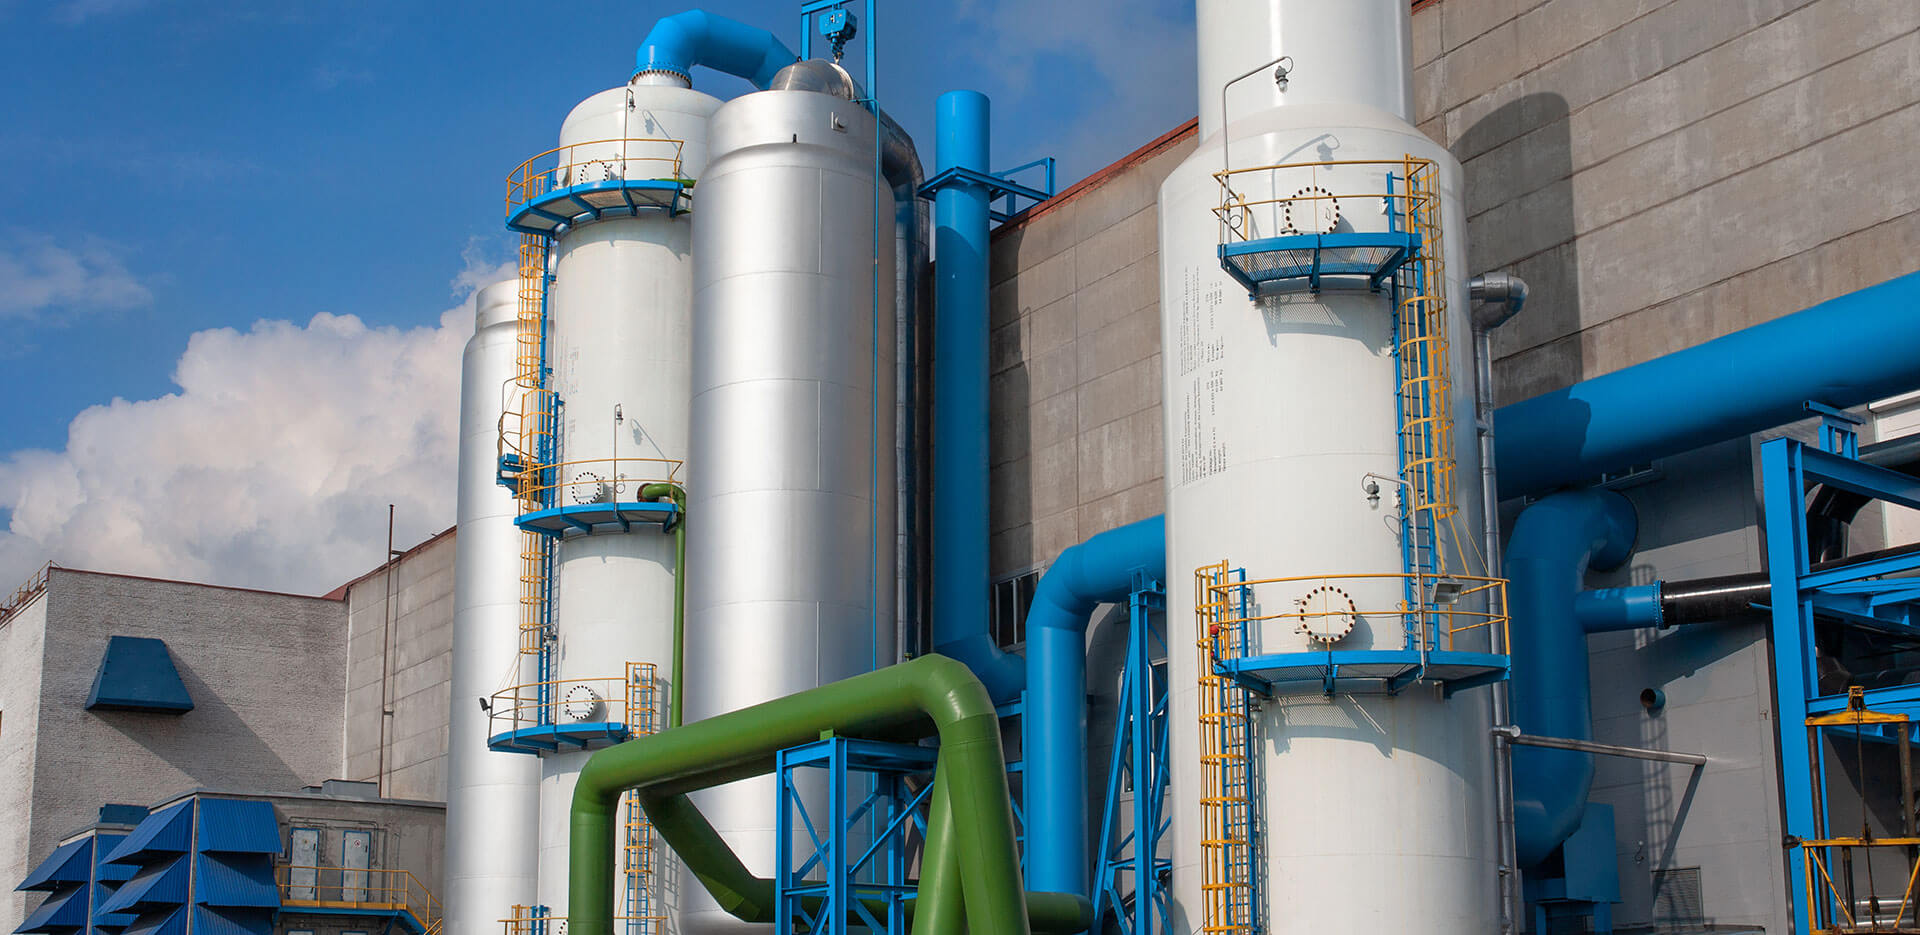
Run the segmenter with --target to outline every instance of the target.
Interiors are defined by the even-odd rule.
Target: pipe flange
[[[1348,636],[1354,628],[1358,617],[1357,607],[1348,592],[1337,586],[1323,585],[1314,588],[1295,601],[1300,620],[1296,631],[1316,642],[1330,645]]]
[[[577,684],[568,689],[562,707],[562,715],[572,722],[587,722],[604,719],[604,707],[601,697],[589,685]]]
[[[1331,234],[1337,229],[1341,215],[1337,198],[1325,188],[1315,185],[1302,188],[1285,202],[1285,221],[1288,230],[1300,234]]]

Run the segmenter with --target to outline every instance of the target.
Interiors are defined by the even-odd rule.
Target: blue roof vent
[[[179,675],[163,639],[123,636],[111,636],[86,705],[87,710],[126,710],[181,714],[193,709],[193,702]]]

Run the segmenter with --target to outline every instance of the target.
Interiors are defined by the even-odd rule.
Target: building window
[[[1036,591],[1041,572],[1034,569],[993,582],[991,599],[992,633],[996,644],[1004,649],[1014,649],[1024,645],[1026,633],[1026,615]]]

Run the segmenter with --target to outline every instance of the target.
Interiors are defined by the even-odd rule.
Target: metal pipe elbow
[[[1491,272],[1472,277],[1469,281],[1469,295],[1475,304],[1472,314],[1472,325],[1475,330],[1488,331],[1497,328],[1521,312],[1529,296],[1528,284],[1517,275],[1503,272]]]
[[[698,65],[746,79],[762,90],[767,89],[780,70],[796,61],[798,56],[768,31],[702,10],[692,10],[659,19],[636,52],[635,77],[651,72],[669,73],[691,81],[691,68]]]
[[[1520,516],[1505,551],[1512,617],[1525,625],[1513,641],[1511,691],[1515,720],[1529,734],[1587,740],[1593,736],[1586,636],[1575,605],[1588,569],[1610,570],[1629,560],[1637,532],[1637,517],[1631,503],[1615,492],[1587,490],[1551,495],[1528,507]],[[1513,750],[1517,858],[1521,867],[1535,866],[1577,828],[1594,777],[1592,754],[1530,747]]]

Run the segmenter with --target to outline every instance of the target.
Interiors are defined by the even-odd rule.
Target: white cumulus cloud
[[[98,238],[86,237],[65,245],[45,236],[15,236],[10,244],[0,246],[0,318],[29,318],[49,309],[71,309],[77,311],[122,311],[144,306],[152,302],[152,293],[126,266],[117,246]]]
[[[453,522],[460,355],[474,324],[471,296],[427,327],[369,327],[354,315],[318,314],[303,324],[263,319],[245,330],[222,328],[195,333],[173,370],[177,392],[157,398],[88,407],[71,421],[64,451],[18,450],[0,461],[0,506],[11,510],[9,528],[0,534],[0,581],[23,579],[47,559],[70,567],[320,594],[376,566],[384,557],[388,503],[397,505],[396,545],[407,547]],[[499,271],[470,261],[462,284]]]

